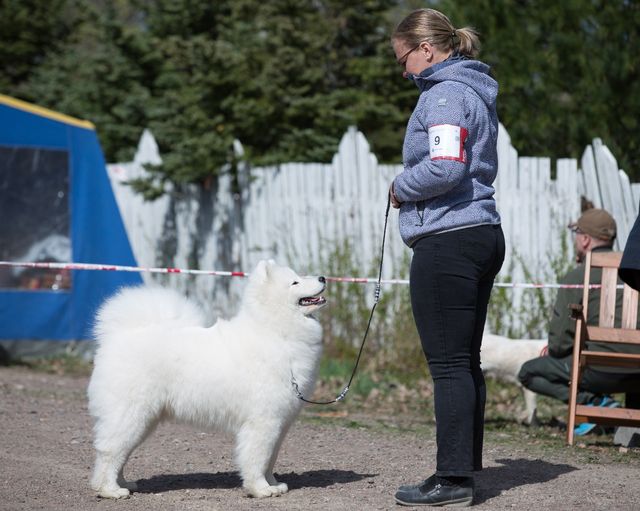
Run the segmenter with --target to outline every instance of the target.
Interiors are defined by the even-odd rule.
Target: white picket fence
[[[388,185],[403,166],[379,164],[364,136],[352,127],[343,137],[331,163],[289,163],[276,166],[240,169],[240,194],[233,194],[231,175],[222,175],[210,191],[189,186],[147,203],[126,184],[127,180],[145,175],[144,164],[161,162],[157,144],[148,130],[143,133],[133,162],[108,165],[109,175],[137,261],[142,266],[166,265],[202,269],[250,271],[259,259],[272,258],[308,274],[326,274],[327,264],[346,240],[350,245],[358,275],[332,275],[337,276],[373,276],[381,244]],[[585,150],[579,167],[575,159],[559,159],[556,165],[556,179],[551,178],[551,159],[543,157],[519,157],[504,127],[499,126],[499,172],[495,184],[497,201],[507,242],[507,259],[498,280],[522,283],[527,276],[538,282],[556,282],[551,260],[572,243],[567,224],[579,216],[581,196],[610,211],[618,223],[617,249],[623,247],[638,210],[640,184],[631,184],[625,172],[619,169],[611,152],[597,138]],[[174,286],[196,297],[215,316],[234,311],[242,284],[219,277],[188,277],[176,275],[162,278]],[[398,233],[397,212],[392,209],[389,218],[383,274],[385,278],[408,278],[407,263],[411,251],[401,241]],[[522,294],[514,291],[514,302],[520,300]]]

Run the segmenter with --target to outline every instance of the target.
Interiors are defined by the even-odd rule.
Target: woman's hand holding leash
[[[389,192],[391,204],[393,208],[398,209],[400,208],[401,203],[397,198],[395,195],[394,190],[394,186],[393,181],[390,186]]]

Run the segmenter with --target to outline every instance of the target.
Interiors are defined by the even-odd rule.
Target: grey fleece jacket
[[[497,150],[498,120],[496,110],[497,82],[489,76],[489,67],[482,62],[453,57],[428,69],[413,79],[421,92],[416,106],[408,122],[403,147],[403,171],[393,180],[394,192],[401,204],[399,216],[400,232],[403,241],[410,247],[421,237],[446,231],[486,224],[500,224],[500,219],[493,196],[495,191],[492,185],[497,173]]]

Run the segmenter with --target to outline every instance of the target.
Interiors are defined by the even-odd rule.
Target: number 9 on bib
[[[464,128],[454,125],[444,124],[442,125],[436,125],[429,127],[428,134],[429,138],[430,156],[431,160],[452,160],[466,163],[466,153],[464,149],[464,143],[469,132]]]

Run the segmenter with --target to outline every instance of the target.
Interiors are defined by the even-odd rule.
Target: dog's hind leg
[[[157,419],[153,417],[146,417],[131,411],[116,418],[110,417],[98,421],[95,428],[96,434],[95,445],[97,453],[95,466],[91,484],[92,488],[98,492],[99,496],[107,498],[124,498],[129,496],[131,490],[135,490],[135,484],[127,483],[123,476],[123,468],[133,450],[147,437],[157,423]]]
[[[257,497],[264,497],[275,496],[288,492],[288,486],[283,483],[277,483],[270,472],[272,459],[274,463],[277,456],[277,450],[284,436],[283,425],[278,421],[263,421],[259,423],[253,422],[242,427],[237,436],[236,453],[237,461],[243,481],[243,485],[250,495]]]

